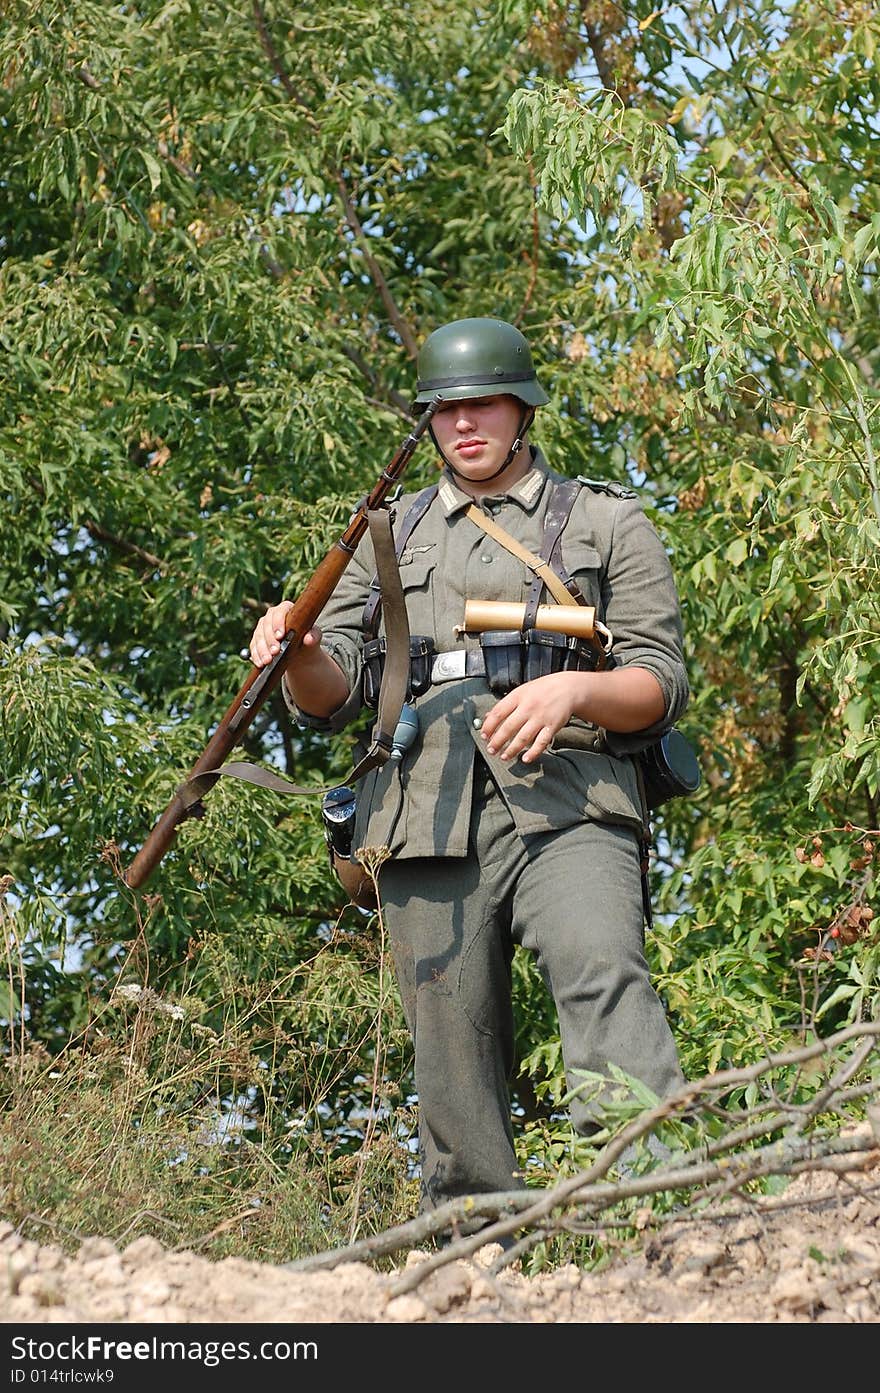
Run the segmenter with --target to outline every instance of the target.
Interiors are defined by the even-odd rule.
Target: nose
[[[461,432],[475,429],[475,423],[473,413],[468,411],[463,405],[459,410],[456,421],[456,429]]]

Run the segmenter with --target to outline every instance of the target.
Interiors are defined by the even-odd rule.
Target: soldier
[[[439,486],[396,504],[396,536],[410,632],[432,642],[427,681],[419,682],[417,738],[403,759],[371,771],[358,789],[354,847],[389,847],[379,887],[405,1014],[414,1040],[423,1210],[460,1195],[519,1187],[508,1092],[514,1052],[510,965],[516,943],[533,953],[556,1004],[568,1084],[572,1122],[586,1134],[595,1128],[592,1094],[584,1092],[581,1070],[607,1075],[612,1064],[664,1096],[683,1083],[675,1043],[646,964],[642,861],[644,814],[634,754],[675,724],[688,699],[678,600],[667,553],[631,489],[564,479],[527,438],[537,408],[549,401],[537,378],[528,342],[512,324],[479,317],[446,324],[427,337],[418,359],[417,414],[439,392],[444,398],[430,425],[442,469]],[[371,549],[366,539],[286,674],[287,698],[304,724],[339,731],[364,709],[364,648],[381,630]],[[610,663],[597,646],[535,628],[536,603],[548,600],[542,578],[506,545],[505,538],[543,560],[598,616],[613,645]],[[533,621],[520,632],[469,633],[461,627],[467,600],[520,601]],[[289,601],[272,607],[256,626],[249,651],[262,666],[277,654]]]

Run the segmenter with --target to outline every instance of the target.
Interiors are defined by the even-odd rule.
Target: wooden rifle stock
[[[342,536],[322,559],[286,617],[285,632],[278,655],[264,668],[253,668],[184,783],[180,785],[123,876],[126,884],[133,890],[142,886],[170,847],[179,824],[194,813],[201,802],[201,796],[218,780],[220,767],[242,738],[269,695],[276,689],[290,661],[301,647],[305,634],[313,627],[353,556],[369,524],[368,513],[379,508],[403,472],[443,397],[439,394],[434,397],[379,478],[370,493],[361,501]],[[194,796],[187,786],[198,777],[198,796]]]

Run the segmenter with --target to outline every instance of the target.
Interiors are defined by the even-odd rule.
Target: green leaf
[[[160,164],[152,153],[145,149],[141,148],[139,152],[147,171],[149,179],[151,192],[155,192],[159,188],[162,178],[162,172]]]
[[[859,988],[845,983],[838,986],[822,1003],[816,1012],[815,1019],[820,1020],[827,1015],[831,1008],[854,997]]]
[[[747,538],[743,537],[738,537],[726,548],[726,558],[729,564],[734,567],[740,566],[747,559],[749,551],[749,543]]]

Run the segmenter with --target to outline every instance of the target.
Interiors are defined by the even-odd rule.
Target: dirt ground
[[[0,1323],[30,1324],[85,1323],[191,1324],[196,1323],[402,1323],[878,1323],[880,1319],[880,1172],[879,1168],[842,1180],[824,1172],[796,1179],[772,1209],[743,1208],[723,1219],[679,1217],[658,1231],[646,1230],[639,1249],[595,1274],[570,1266],[529,1279],[513,1268],[492,1275],[488,1269],[501,1248],[484,1248],[466,1260],[448,1260],[405,1293],[399,1287],[418,1278],[430,1255],[413,1250],[395,1271],[380,1273],[364,1263],[347,1263],[331,1271],[306,1274],[242,1259],[211,1260],[187,1251],[169,1251],[153,1238],[142,1237],[120,1249],[101,1237],[87,1239],[73,1258],[20,1237],[10,1224],[0,1224]]]

